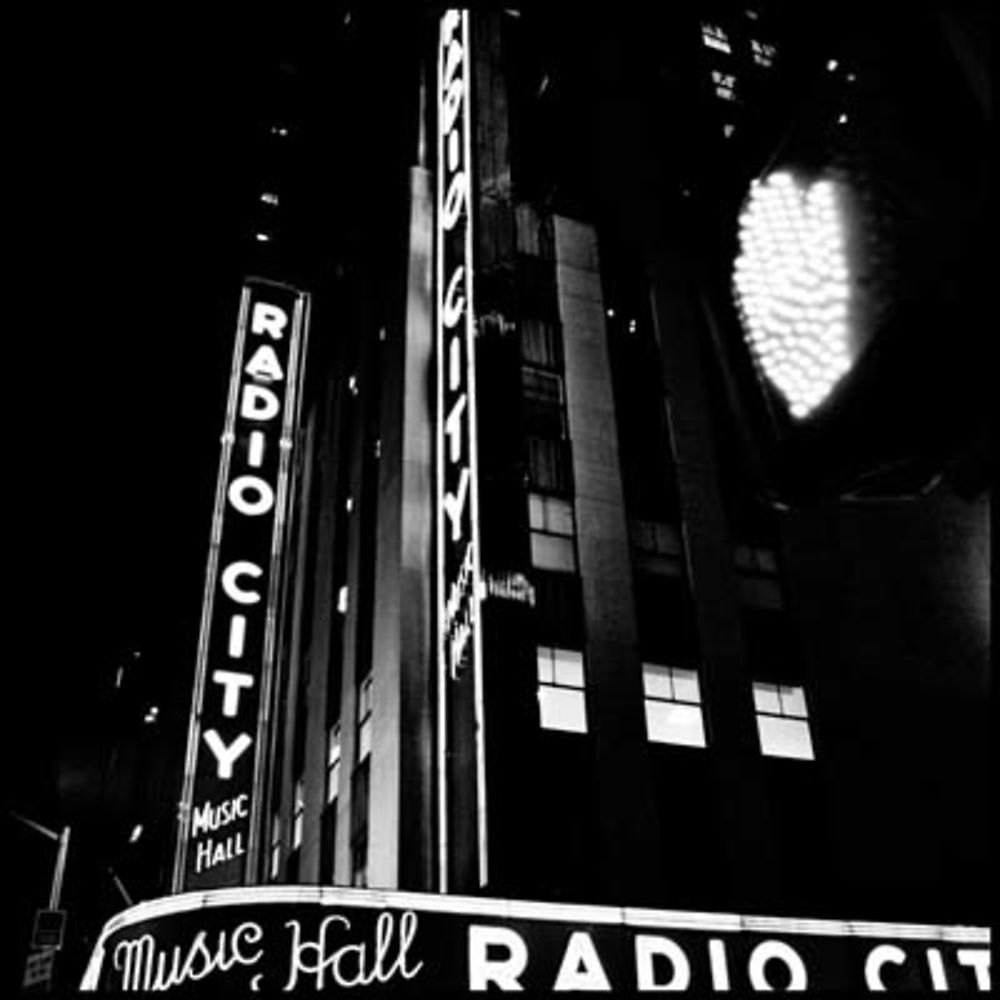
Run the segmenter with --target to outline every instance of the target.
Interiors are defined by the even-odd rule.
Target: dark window
[[[555,321],[532,316],[524,316],[521,320],[521,359],[529,364],[549,369],[560,369],[562,365],[561,337],[558,325]]]
[[[551,438],[564,438],[566,434],[562,379],[560,375],[525,366],[522,370],[522,387],[524,422],[527,433]]]
[[[571,454],[568,441],[532,435],[528,435],[527,441],[529,485],[532,489],[550,493],[567,494],[572,492],[572,471]]]
[[[369,762],[367,758],[356,767],[352,782],[351,827],[351,835],[350,839],[352,866],[351,884],[356,887],[367,887],[369,800]]]
[[[328,885],[333,884],[335,879],[336,830],[337,826],[337,800],[335,799],[322,811],[321,823],[320,883]]]

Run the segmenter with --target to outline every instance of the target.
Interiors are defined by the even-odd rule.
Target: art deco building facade
[[[986,924],[985,738],[989,651],[989,510],[983,337],[970,304],[983,300],[985,94],[970,14],[923,9],[908,21],[905,49],[890,17],[765,3],[705,5],[641,16],[519,11],[413,13],[392,25],[346,7],[334,32],[296,34],[292,58],[260,86],[259,146],[248,160],[246,282],[228,412],[171,891],[247,885],[335,886],[565,903],[846,920]],[[739,223],[752,182],[776,175],[836,185],[848,247],[853,366],[813,412],[794,415],[770,355],[751,352],[753,311],[734,289],[733,263],[745,248]],[[203,804],[195,765],[208,744],[225,779],[254,740],[226,728],[251,697],[261,705],[252,788]],[[268,680],[219,668],[211,642],[235,664],[254,639],[253,583],[272,559],[262,647]],[[288,500],[267,556],[235,553],[229,526]],[[286,413],[274,483],[233,475],[267,466],[250,420]],[[214,612],[228,596],[237,611],[212,638]],[[259,299],[287,300],[287,324]],[[244,353],[270,336],[271,353]],[[283,337],[294,328],[302,361]]]
[[[873,151],[863,145],[875,104],[896,94],[875,69],[912,70],[866,49],[892,41],[885,24],[813,34],[761,5],[630,22],[495,12],[471,18],[471,203],[476,385],[466,398],[477,428],[481,662],[442,665],[440,626],[450,627],[452,592],[440,591],[438,449],[450,447],[435,400],[439,178],[433,18],[425,22],[425,55],[404,60],[398,114],[409,119],[408,169],[396,166],[379,221],[381,245],[348,261],[332,295],[318,290],[294,487],[261,879],[587,902],[890,918],[981,919],[977,880],[985,856],[983,738],[987,645],[987,499],[926,476],[908,492],[865,503],[818,489],[789,499],[769,476],[738,359],[739,329],[726,285],[735,216],[750,179],[775,151],[877,168],[908,142],[905,125]],[[977,110],[938,24],[921,23],[923,52],[961,99],[974,137]],[[836,132],[856,116],[853,146]]]

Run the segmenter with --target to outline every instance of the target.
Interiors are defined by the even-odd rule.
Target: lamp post
[[[60,901],[71,828],[67,825],[58,833],[39,823],[11,810],[9,815],[45,836],[49,839],[55,841],[58,845],[49,901],[49,909],[56,910]]]
[[[54,954],[56,949],[61,948],[64,916],[59,910],[71,829],[69,825],[64,825],[59,833],[51,829],[10,809],[9,814],[15,819],[58,844],[49,898],[48,911],[38,911],[33,938],[25,970],[23,987],[38,986],[51,991]],[[57,925],[45,927],[42,922],[43,916],[58,916]],[[42,934],[54,934],[57,943],[41,940]]]

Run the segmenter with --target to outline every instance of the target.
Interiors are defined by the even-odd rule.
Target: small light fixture
[[[270,241],[270,237],[268,234],[261,232],[257,232],[255,235],[256,240],[259,242],[265,243]]]
[[[832,72],[836,70],[839,64],[836,59],[831,59],[827,62],[826,67],[828,71]]]
[[[143,824],[136,824],[131,833],[129,840],[130,843],[136,843],[142,835],[143,829]]]

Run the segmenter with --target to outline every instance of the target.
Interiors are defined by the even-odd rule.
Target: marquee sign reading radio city
[[[711,992],[745,993],[790,990],[849,996],[867,992],[974,992],[990,990],[990,933],[986,928],[840,921],[557,904],[472,897],[301,886],[264,886],[179,895],[142,903],[113,918],[103,930],[81,984],[83,988],[111,991],[154,991],[198,986],[205,995],[349,990],[428,996],[473,991],[595,991],[618,993],[673,991],[701,995]]]
[[[254,879],[263,745],[270,692],[283,533],[292,441],[297,420],[299,380],[309,296],[284,284],[249,278],[243,288],[231,375],[206,578],[173,879],[173,891],[243,884]]]
[[[454,683],[472,684],[475,709],[478,855],[480,883],[486,881],[485,811],[480,610],[481,591],[476,440],[476,395],[475,390],[469,79],[469,12],[451,9],[440,20],[437,83],[436,327],[437,385],[437,526],[438,686],[439,858],[442,890],[447,888],[449,705],[449,692]]]

